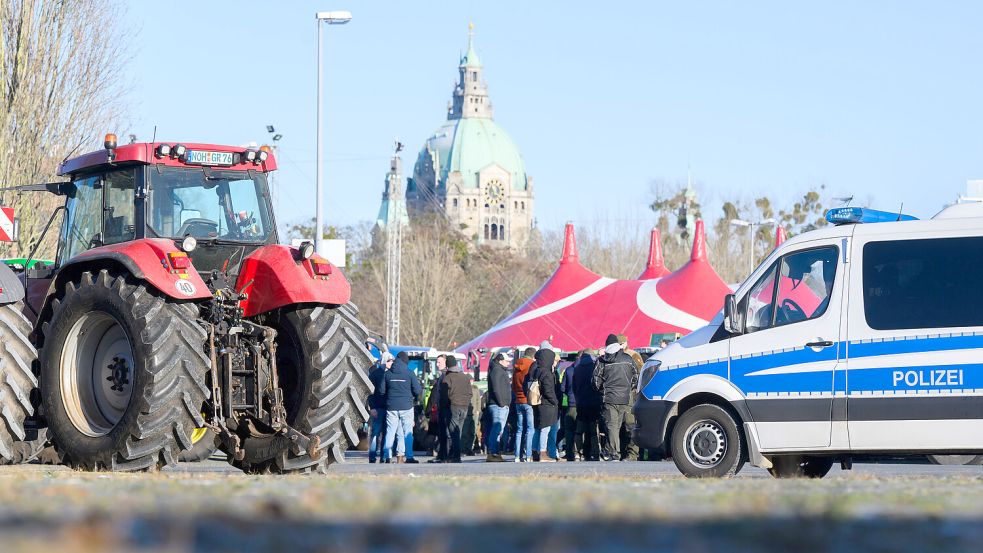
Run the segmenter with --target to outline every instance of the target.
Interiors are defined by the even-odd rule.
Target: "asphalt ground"
[[[377,551],[381,552],[626,551],[977,551],[983,549],[983,467],[916,464],[856,464],[851,472],[835,468],[824,480],[775,480],[765,471],[747,466],[735,479],[691,481],[680,476],[671,462],[579,463],[486,463],[480,458],[468,458],[462,464],[369,465],[364,453],[351,452],[349,463],[333,466],[327,476],[247,476],[216,459],[155,474],[84,473],[45,465],[0,467],[0,551],[244,551]]]

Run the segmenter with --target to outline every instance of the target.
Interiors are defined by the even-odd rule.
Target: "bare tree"
[[[122,7],[111,0],[4,0],[0,5],[0,185],[7,186],[55,180],[58,164],[73,152],[99,146],[103,132],[115,128],[126,109],[122,99],[126,88],[123,67],[127,59],[128,31],[121,23]],[[0,204],[15,206],[20,225],[20,240],[16,245],[3,247],[3,254],[27,255],[59,200],[45,193],[5,194],[0,195]],[[45,237],[44,257],[52,255],[53,232]]]

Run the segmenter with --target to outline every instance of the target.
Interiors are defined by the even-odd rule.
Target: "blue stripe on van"
[[[835,360],[845,347],[850,358],[864,358],[895,354],[918,353],[983,348],[983,333],[945,336],[911,337],[872,342],[855,341],[849,343],[839,342],[818,352],[805,347],[796,350],[767,352],[733,359],[729,367],[726,361],[699,363],[658,371],[642,392],[647,397],[661,397],[678,382],[693,375],[706,374],[729,378],[734,385],[744,393],[831,392],[847,392],[847,378],[843,371],[821,371],[747,376],[758,371],[814,362]],[[963,370],[961,385],[934,385],[922,386],[923,376],[916,386],[893,386],[894,371],[918,370],[904,367],[877,369],[856,369],[849,372],[849,391],[853,393],[869,391],[951,389],[983,389],[983,364],[966,364],[933,368],[937,370]]]

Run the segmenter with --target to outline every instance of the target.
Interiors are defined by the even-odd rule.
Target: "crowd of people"
[[[376,389],[369,399],[369,463],[414,463],[414,433],[433,443],[418,450],[433,450],[432,463],[460,463],[463,455],[484,451],[486,462],[503,462],[510,453],[514,462],[604,461],[638,460],[640,452],[631,441],[632,411],[643,357],[629,348],[625,336],[609,334],[603,349],[581,351],[561,364],[561,359],[547,339],[537,348],[529,347],[513,356],[501,352],[493,355],[487,367],[487,390],[483,395],[454,355],[442,355],[436,358],[436,371],[424,384],[410,367],[406,352],[393,356],[385,351],[369,376]]]

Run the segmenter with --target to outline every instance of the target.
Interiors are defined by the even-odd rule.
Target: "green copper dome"
[[[431,152],[435,151],[439,170],[439,182],[444,185],[449,173],[461,172],[464,188],[478,188],[478,173],[490,165],[498,165],[511,175],[511,185],[514,190],[528,190],[527,179],[524,163],[517,147],[509,135],[493,119],[477,118],[450,119],[436,131],[421,151],[417,161],[415,173],[421,173],[426,164]]]

